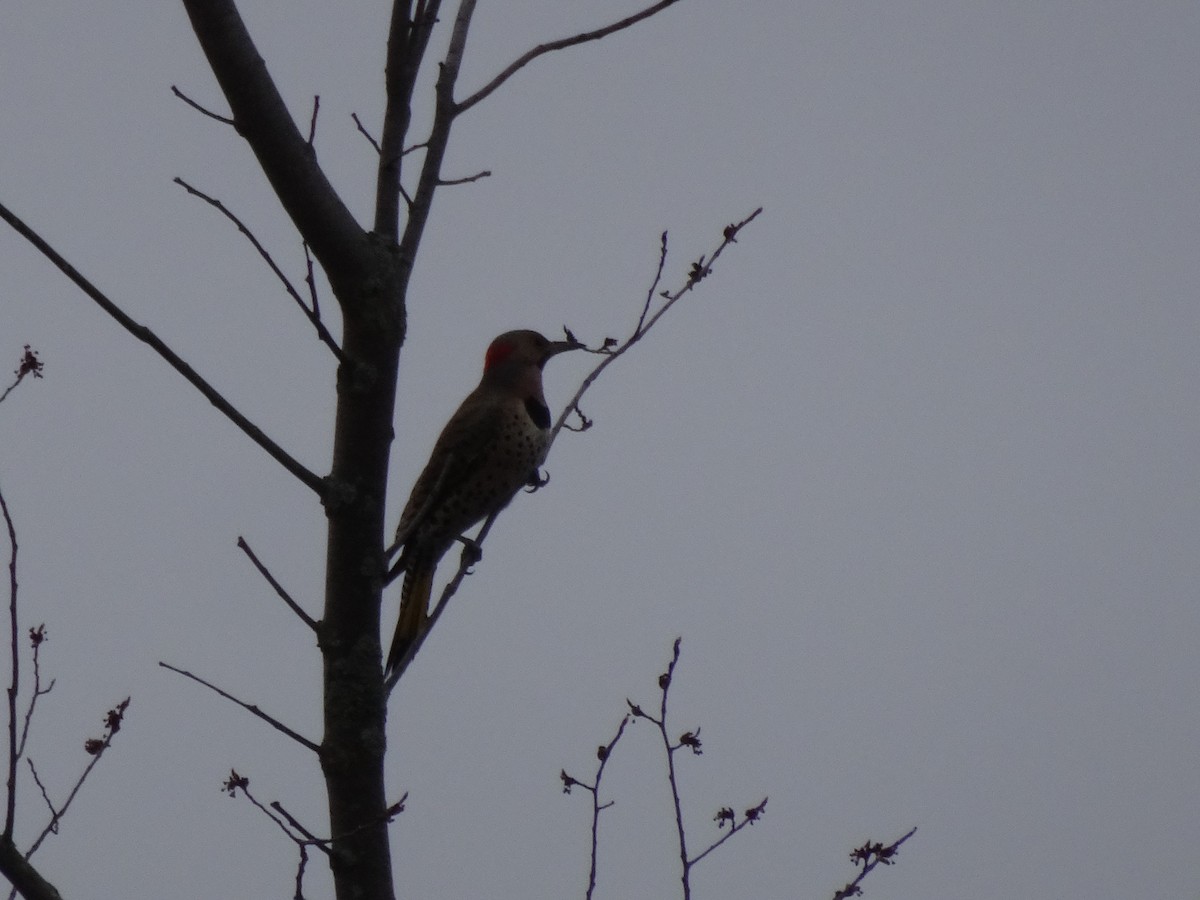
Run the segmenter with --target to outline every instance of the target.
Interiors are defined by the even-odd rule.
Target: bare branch
[[[304,900],[303,889],[303,880],[308,860],[307,846],[317,846],[330,856],[329,849],[322,842],[314,838],[309,840],[309,833],[298,825],[295,820],[284,812],[277,802],[272,803],[270,809],[256,798],[249,790],[249,779],[241,775],[235,770],[231,770],[230,776],[221,786],[232,798],[240,791],[249,802],[276,825],[297,847],[299,856],[295,881],[294,900]],[[299,837],[289,830],[289,824],[303,835]],[[286,817],[287,824],[281,817]],[[272,809],[278,811],[278,816]]]
[[[321,320],[315,306],[310,309],[291,282],[276,263],[271,255],[243,221],[225,206],[223,202],[199,190],[180,177],[175,177],[172,181],[182,187],[190,194],[204,201],[215,208],[234,224],[252,245],[266,264],[279,280],[288,294],[314,326],[321,341],[326,344],[340,362],[348,362],[341,348]]]
[[[259,718],[278,731],[315,753],[320,754],[320,746],[264,712],[257,706],[243,701],[190,672],[160,661],[158,665],[192,680],[206,687],[226,699],[241,707]]]
[[[325,491],[325,481],[298,462],[241,413],[153,332],[130,317],[80,273],[42,238],[6,207],[0,204],[0,217],[31,243],[87,295],[136,338],[152,348],[198,390],[213,405],[287,470],[321,497]]]
[[[386,101],[380,142],[378,146],[379,160],[377,175],[374,229],[377,234],[394,241],[399,237],[399,203],[404,143],[411,123],[411,102],[417,78],[440,8],[440,0],[419,0],[414,11],[411,2],[394,2],[389,29],[385,70]]]
[[[324,268],[344,303],[352,293],[340,291],[338,287],[353,283],[370,251],[364,231],[326,178],[311,147],[299,131],[244,24],[234,0],[182,0],[198,40],[230,106],[236,130],[249,143],[280,202]]]
[[[285,809],[279,801],[272,801],[270,807],[286,820],[291,827],[303,836],[306,841],[322,850],[327,856],[330,852],[328,846],[331,842],[327,839],[321,839],[306,828],[290,813]]]
[[[744,811],[742,821],[737,821],[736,815],[730,807],[721,808],[713,819],[718,822],[718,827],[722,827],[726,824],[730,825],[729,830],[720,838],[703,851],[691,858],[688,865],[693,866],[723,844],[739,831],[759,820],[765,812],[768,798],[764,797],[760,803]]]
[[[684,733],[673,743],[667,730],[667,711],[668,697],[675,669],[680,657],[681,638],[674,641],[672,657],[666,672],[659,676],[658,683],[660,694],[659,713],[657,717],[647,712],[639,705],[627,700],[630,716],[650,721],[656,728],[666,755],[669,783],[673,800],[681,869],[681,884],[684,900],[691,900],[690,878],[693,867],[738,832],[762,818],[768,801],[766,797],[757,805],[746,809],[740,822],[731,808],[723,807],[714,817],[719,829],[729,824],[731,830],[694,857],[688,856],[686,832],[684,826],[674,758],[678,751],[686,749],[697,755],[701,754],[700,728]]]
[[[312,112],[307,143],[311,149],[314,143],[320,102],[319,95],[314,95]]]
[[[243,537],[239,536],[236,544],[246,555],[279,596],[304,623],[315,632],[318,630],[318,623],[301,607],[291,597],[258,559]]]
[[[379,144],[373,136],[368,131],[362,123],[356,112],[351,112],[351,119],[355,122],[358,131],[362,134],[373,147],[378,155],[382,152]]]
[[[220,115],[209,110],[187,96],[177,86],[172,85],[171,90],[175,96],[197,111],[206,116],[231,127],[237,127],[233,119]]]
[[[582,413],[579,406],[582,397],[605,369],[637,343],[675,303],[694,288],[710,272],[715,261],[730,244],[735,243],[740,230],[763,213],[760,206],[742,221],[729,225],[723,230],[722,241],[705,262],[701,261],[693,265],[683,286],[673,292],[663,291],[657,294],[665,301],[652,315],[648,315],[662,277],[667,251],[667,233],[662,234],[657,270],[649,290],[635,329],[622,343],[606,340],[603,346],[592,351],[605,357],[584,379],[574,395],[562,410],[551,431],[550,442],[551,446],[571,414],[578,414],[585,422],[584,428],[590,427],[590,421]]]
[[[23,757],[38,699],[52,691],[55,685],[55,679],[51,679],[50,683],[43,688],[40,679],[40,648],[47,638],[44,623],[29,629],[29,636],[32,647],[32,661],[34,681],[33,688],[25,714],[20,738],[17,747],[17,759]]]
[[[6,810],[2,839],[9,842],[12,838],[15,820],[16,786],[16,772],[18,761],[17,714],[16,708],[19,686],[19,650],[17,606],[18,596],[17,563],[18,543],[14,524],[4,496],[0,491],[0,506],[7,529],[10,549],[9,572],[9,612],[11,661],[10,684],[7,691],[8,713],[8,731],[9,735]]]
[[[104,719],[105,729],[101,737],[87,739],[84,743],[85,752],[90,755],[91,759],[78,778],[61,807],[54,809],[43,787],[43,795],[50,806],[52,815],[48,823],[24,855],[27,860],[32,856],[51,833],[57,833],[59,824],[89,776],[111,745],[116,733],[120,730],[124,715],[130,703],[128,697],[107,712]],[[33,770],[33,762],[27,759],[29,765]]]
[[[455,179],[439,179],[439,186],[451,186],[472,183],[492,175],[491,170],[484,170],[473,175]]]
[[[675,667],[680,656],[681,638],[676,638],[673,647],[673,655],[666,673],[659,677],[659,684],[661,691],[660,718],[655,721],[665,748],[668,768],[668,781],[670,786],[674,808],[680,858],[682,866],[682,884],[684,900],[690,900],[690,865],[686,845],[686,835],[682,818],[681,800],[678,788],[674,760],[674,755],[679,746],[672,746],[666,729],[666,719],[668,695]]]
[[[914,827],[902,837],[886,847],[878,842],[867,841],[860,847],[851,852],[850,859],[863,867],[857,877],[835,893],[833,900],[847,900],[851,897],[861,896],[862,892],[860,884],[871,871],[879,865],[892,865],[899,847],[915,834],[918,828]]]
[[[308,288],[311,302],[311,315],[320,321],[320,308],[314,270],[314,262],[308,246],[306,242],[302,242],[306,268],[305,282]]]
[[[518,71],[536,58],[545,54],[580,44],[601,39],[611,34],[629,27],[660,12],[679,0],[661,0],[646,9],[604,27],[539,45],[528,51],[512,63],[482,88],[457,105],[457,112],[464,112],[488,96]]]
[[[598,850],[598,829],[600,812],[613,805],[613,801],[601,803],[599,797],[599,790],[604,771],[615,747],[623,735],[628,724],[633,720],[627,714],[622,719],[615,735],[608,744],[600,746],[597,750],[598,765],[592,785],[571,777],[563,769],[560,773],[564,793],[570,793],[570,789],[575,786],[581,787],[590,793],[592,800],[591,846],[588,888],[586,892],[586,900],[591,900],[595,891]]]
[[[435,87],[435,101],[434,120],[426,145],[426,153],[416,188],[409,205],[409,217],[399,244],[402,259],[411,260],[415,258],[430,213],[433,197],[440,180],[440,174],[452,125],[457,113],[453,95],[465,51],[467,37],[475,6],[475,0],[461,0],[454,22],[445,59],[441,65]],[[436,15],[438,4],[430,1],[426,14],[431,17]],[[399,191],[398,162],[396,184]],[[377,194],[382,200],[382,191]]]

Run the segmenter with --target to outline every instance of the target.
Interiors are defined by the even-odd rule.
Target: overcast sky
[[[407,898],[581,898],[586,883],[589,800],[560,794],[559,769],[589,778],[629,699],[651,704],[674,637],[684,636],[671,713],[677,732],[701,727],[705,755],[679,761],[692,846],[717,836],[711,815],[770,797],[766,818],[696,868],[695,897],[826,898],[851,877],[850,849],[920,828],[895,865],[868,877],[869,898],[1196,897],[1200,882],[1200,476],[1200,252],[1200,7],[1195,3],[685,1],[635,30],[535,62],[456,125],[446,174],[493,177],[440,192],[412,287],[393,464],[393,519],[445,419],[476,381],[487,341],[509,327],[570,328],[590,342],[631,329],[669,229],[668,285],[718,242],[723,225],[766,207],[701,287],[595,387],[584,404],[596,427],[554,445],[549,489],[517,500],[492,532],[481,563],[391,699],[388,770],[392,794],[411,793],[392,836]],[[218,792],[231,766],[321,833],[325,791],[313,758],[231,705],[155,665],[161,659],[199,672],[319,740],[319,658],[310,634],[276,599],[234,546],[241,534],[309,611],[320,615],[324,519],[313,497],[11,232],[0,233],[0,363],[15,366],[25,342],[39,349],[47,371],[0,406],[0,483],[18,523],[23,623],[48,623],[43,670],[58,680],[37,717],[31,755],[60,799],[107,707],[132,693],[126,726],[63,828],[36,857],[67,897],[289,897],[295,849],[246,803]],[[299,283],[304,264],[297,240],[240,139],[171,96],[172,83],[218,112],[225,108],[179,5],[10,0],[0,8],[0,196],[131,314],[149,325],[310,469],[329,466],[334,361],[235,228],[170,182],[177,174],[229,203]],[[295,116],[305,123],[319,93],[318,157],[361,221],[369,221],[374,154],[349,117],[379,122],[386,3],[244,2],[242,12]],[[659,750],[644,722],[629,730],[607,774],[598,898],[676,897],[671,815]],[[480,2],[461,84],[478,87],[532,44],[602,24],[642,5],[640,0]],[[547,366],[547,394],[561,406],[591,362],[576,353]],[[32,829],[40,800],[26,784],[21,821]],[[327,896],[329,882],[313,864],[308,896]]]

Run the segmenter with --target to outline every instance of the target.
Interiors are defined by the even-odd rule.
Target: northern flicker
[[[553,355],[582,346],[574,341],[551,341],[532,330],[515,330],[494,338],[486,352],[481,382],[461,404],[439,436],[429,460],[415,484],[403,512],[390,554],[403,547],[398,561],[389,572],[389,581],[403,571],[399,618],[387,660],[385,676],[396,670],[409,647],[425,627],[434,573],[440,559],[456,539],[475,524],[505,507],[521,487],[534,482],[548,447],[551,419],[543,392],[542,367]]]

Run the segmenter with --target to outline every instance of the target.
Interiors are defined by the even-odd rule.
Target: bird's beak
[[[553,341],[548,344],[545,353],[545,360],[561,353],[582,348],[586,345],[577,341]]]

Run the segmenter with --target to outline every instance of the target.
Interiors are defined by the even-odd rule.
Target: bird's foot
[[[545,486],[549,483],[550,479],[548,472],[544,474],[538,469],[535,469],[530,475],[526,483],[527,492],[532,493]]]
[[[461,534],[457,539],[464,545],[462,553],[462,563],[465,567],[467,574],[472,574],[471,570],[482,558],[482,550],[480,544],[476,541]]]

